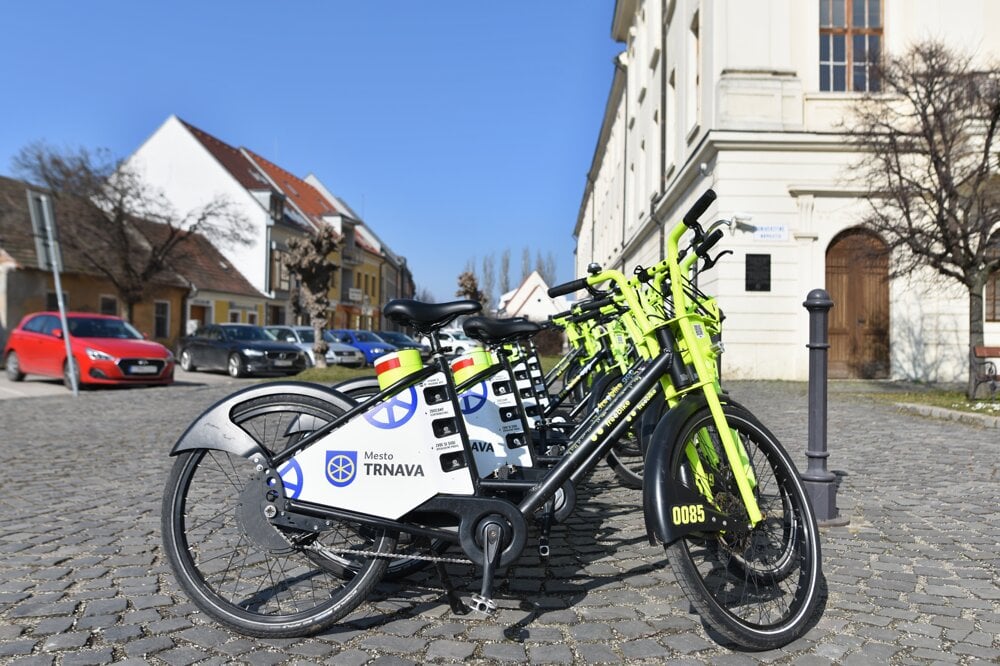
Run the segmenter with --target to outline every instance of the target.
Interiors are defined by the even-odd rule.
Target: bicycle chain
[[[363,556],[386,559],[412,559],[424,561],[463,564],[473,564],[472,560],[465,558],[451,558],[439,556],[420,555],[416,554],[390,553],[383,553],[346,548],[329,548],[316,543],[305,546],[306,549],[311,550],[325,556],[329,554],[342,555],[342,554]]]

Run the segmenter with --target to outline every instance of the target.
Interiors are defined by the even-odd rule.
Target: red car
[[[66,313],[73,356],[76,362],[78,382],[81,387],[90,384],[124,384],[165,385],[173,383],[175,361],[172,353],[161,344],[147,339],[131,325],[118,317],[88,313]],[[17,327],[10,332],[3,354],[8,378],[12,381],[20,381],[28,374],[63,378],[67,386],[71,386],[66,359],[66,348],[58,312],[41,312],[25,316]]]

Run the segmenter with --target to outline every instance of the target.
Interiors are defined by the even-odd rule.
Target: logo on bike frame
[[[326,456],[325,475],[330,484],[336,487],[345,487],[354,481],[357,475],[357,451],[327,451]]]
[[[415,387],[411,386],[407,391],[391,397],[363,415],[365,419],[372,426],[382,429],[392,429],[400,427],[410,420],[417,410],[418,399]]]
[[[290,459],[282,468],[278,469],[278,473],[282,480],[286,495],[290,499],[297,499],[301,493],[303,486],[303,477],[301,467],[296,460]]]
[[[487,400],[488,389],[485,380],[480,385],[463,393],[459,397],[460,407],[463,414],[471,414],[476,412],[484,406]]]

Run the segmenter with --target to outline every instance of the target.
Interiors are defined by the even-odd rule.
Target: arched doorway
[[[861,229],[849,229],[836,236],[827,249],[826,258],[826,288],[834,303],[829,316],[829,377],[834,378],[886,378],[889,372],[889,257],[887,245],[874,233]]]

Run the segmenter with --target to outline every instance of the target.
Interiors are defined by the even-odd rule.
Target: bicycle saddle
[[[395,323],[413,328],[420,333],[425,334],[442,328],[459,316],[479,312],[482,307],[478,301],[466,300],[441,303],[427,303],[409,299],[395,299],[388,302],[383,308],[383,314]]]
[[[467,335],[488,345],[493,345],[520,340],[528,339],[540,331],[542,327],[535,323],[521,318],[501,320],[489,318],[482,316],[474,316],[465,320],[462,327]]]

